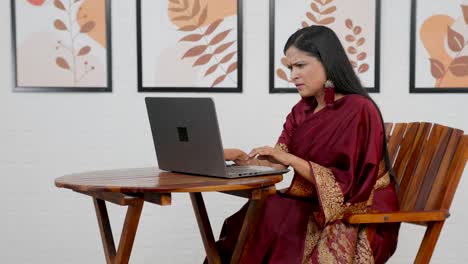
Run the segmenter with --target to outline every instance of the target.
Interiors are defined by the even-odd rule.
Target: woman
[[[351,65],[339,40],[333,31],[323,26],[311,26],[297,31],[287,41],[284,50],[291,72],[291,81],[295,84],[302,99],[293,107],[285,122],[283,130],[275,147],[261,147],[253,149],[248,155],[237,149],[225,149],[225,158],[241,164],[259,164],[280,167],[292,167],[295,173],[290,188],[268,198],[251,248],[248,253],[248,263],[385,263],[396,249],[399,224],[365,225],[351,225],[342,221],[344,214],[364,212],[371,210],[388,211],[398,210],[395,182],[388,155],[382,118],[379,109],[363,88]],[[225,221],[218,245],[224,260],[229,260],[246,211],[246,206]]]

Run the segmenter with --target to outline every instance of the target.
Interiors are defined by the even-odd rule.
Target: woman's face
[[[324,84],[327,79],[325,70],[321,62],[316,58],[310,55],[305,52],[300,50],[293,46],[290,46],[286,51],[286,57],[290,71],[291,80],[296,86],[299,93],[301,97],[307,97],[321,95],[324,91]]]

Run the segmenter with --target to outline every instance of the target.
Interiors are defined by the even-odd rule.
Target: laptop
[[[210,98],[152,97],[146,97],[145,100],[150,124],[159,168],[163,170],[191,174],[228,178],[235,178],[259,175],[278,174],[288,173],[288,169],[281,170],[265,166],[249,166],[227,165],[224,159],[223,149],[215,108],[214,101]]]

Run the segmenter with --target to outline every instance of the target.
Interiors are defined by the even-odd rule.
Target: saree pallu
[[[325,108],[313,114],[316,105],[315,99],[305,98],[295,105],[287,118],[276,146],[283,151],[289,152],[309,162],[310,168],[310,175],[295,174],[289,188],[268,198],[251,246],[247,255],[247,263],[385,263],[396,249],[399,224],[359,225],[350,225],[341,220],[346,213],[358,213],[372,210],[385,211],[396,211],[399,207],[394,184],[391,180],[382,158],[383,140],[383,131],[382,122],[377,110],[370,100],[360,95],[348,95],[334,102],[333,108]],[[228,263],[245,216],[247,204],[243,208],[225,221],[217,245],[224,263]]]

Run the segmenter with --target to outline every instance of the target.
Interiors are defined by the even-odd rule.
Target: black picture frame
[[[237,59],[236,69],[237,73],[237,78],[231,79],[235,84],[235,85],[223,87],[215,87],[207,85],[203,85],[197,86],[198,84],[189,85],[165,84],[158,85],[156,84],[149,85],[145,84],[145,78],[149,78],[144,74],[145,66],[144,58],[150,57],[145,53],[144,46],[145,37],[144,22],[144,15],[142,10],[148,11],[148,8],[143,7],[145,0],[136,1],[137,31],[137,40],[138,88],[138,92],[202,92],[225,93],[240,93],[243,91],[242,82],[243,79],[242,68],[242,36],[243,32],[242,13],[242,4],[243,0],[236,0],[237,4],[237,21],[235,24],[237,28],[237,34],[233,35],[237,38],[235,40],[237,44],[236,54],[231,56],[231,60],[233,58]],[[184,1],[173,0],[168,2],[169,5],[173,5],[171,10],[179,10],[176,8],[188,8],[192,10],[198,1],[200,0]],[[203,24],[199,25],[198,26],[197,30],[201,31],[203,26],[207,27],[203,29],[206,34],[206,29],[214,24],[216,20],[207,26]],[[231,67],[226,68],[228,69],[222,69],[223,74],[229,78]],[[203,15],[203,9],[208,7],[204,6],[197,14],[196,19],[201,19]],[[211,33],[216,34],[222,34],[218,32],[219,28],[216,27]],[[221,62],[228,56],[222,53],[219,55],[223,55],[222,59],[216,62]],[[233,66],[235,62],[227,61],[226,65]],[[217,67],[213,74],[223,67],[218,67],[212,64],[212,67]],[[222,76],[221,75],[212,82],[213,85]],[[172,68],[176,68],[175,66],[168,64],[168,69]],[[205,54],[196,55],[199,59]],[[208,76],[206,69],[204,69],[205,73],[204,77]],[[188,3],[188,6],[183,7],[183,3]],[[217,43],[218,44],[217,48],[223,44]],[[172,6],[168,6],[169,11]],[[194,44],[197,41],[193,41]],[[221,82],[217,84],[223,84]],[[228,51],[229,49],[224,50]]]
[[[103,68],[106,72],[102,74],[106,77],[104,85],[59,85],[50,85],[38,82],[37,84],[33,83],[19,83],[18,76],[20,69],[18,69],[20,64],[19,59],[18,42],[17,38],[18,34],[17,0],[10,0],[11,10],[12,32],[12,50],[13,56],[12,60],[14,79],[13,92],[112,92],[112,62],[111,19],[111,0],[104,0],[105,20],[105,24],[104,28],[105,34],[105,60],[103,60],[105,64]],[[85,78],[88,72],[95,70],[92,60],[88,63],[85,56],[93,52],[92,47],[88,45],[80,47],[75,50],[73,39],[71,45],[75,53],[69,51],[72,57],[76,57],[73,60],[83,64],[81,66],[90,68],[82,70],[79,75],[78,71],[72,74],[78,77]],[[51,26],[58,30],[58,26],[62,31],[69,30],[61,27],[67,27],[68,21],[78,23],[70,26],[76,30],[69,33],[73,36],[72,32],[76,32],[75,39],[79,34],[91,32],[98,24],[86,15],[83,19],[90,19],[80,26],[77,17],[75,21],[69,20],[64,23],[60,25],[55,24],[61,22],[55,22],[61,17],[57,17],[56,19],[48,17],[47,19],[51,19]],[[66,12],[69,5],[63,4],[63,10],[60,10],[62,7],[57,5],[55,1],[44,1],[39,3],[42,4],[54,5],[57,10]],[[79,12],[86,12],[86,8],[78,10],[78,7],[74,7],[74,11],[78,17]],[[58,57],[56,57],[54,62],[52,58],[51,63],[59,67]],[[88,29],[85,29],[86,23],[91,21],[95,23],[92,27],[88,24]],[[68,70],[72,71],[72,67],[70,62]],[[28,1],[22,1],[24,5]],[[75,4],[82,4],[80,1]],[[80,30],[76,29],[78,25]],[[75,82],[75,76],[72,81]],[[61,3],[65,0],[60,0]],[[39,9],[39,4],[36,4]],[[79,65],[75,64],[76,68]],[[88,32],[81,32],[83,30]],[[52,74],[50,76],[57,76]]]
[[[444,52],[450,56],[450,53],[459,54],[463,51],[468,51],[468,36],[464,36],[456,31],[453,27],[456,27],[456,19],[451,26],[451,21],[447,21],[451,14],[447,14],[439,7],[428,6],[431,5],[444,5],[445,8],[449,7],[454,9],[463,8],[458,2],[439,2],[412,0],[411,5],[410,67],[410,74],[409,93],[468,93],[468,56],[464,55],[465,59],[463,64],[457,63],[465,66],[461,71],[465,78],[462,79],[451,72],[452,66],[459,57],[455,56],[452,61],[448,61],[442,56],[432,56],[440,53],[440,50],[436,50],[434,42],[444,42],[446,46]],[[463,23],[465,27],[468,27],[468,12],[461,11],[454,16],[461,15],[458,19],[464,19]],[[421,85],[416,83],[420,81],[427,83],[434,82],[434,85]],[[424,45],[424,41],[433,43],[430,47]],[[453,83],[449,86],[442,84],[448,81]],[[434,7],[437,13],[430,13]],[[464,43],[464,46],[457,45],[457,43]],[[459,87],[459,82],[465,85]],[[424,20],[424,26],[420,23]],[[448,41],[454,41],[450,45]],[[460,68],[454,71],[460,72]],[[418,13],[418,9],[422,14]],[[448,27],[451,31],[450,35]],[[432,26],[437,24],[437,27]],[[418,20],[418,14],[420,19]],[[460,41],[460,38],[464,39]]]
[[[290,1],[288,0],[270,0],[269,25],[269,93],[297,93],[297,90],[293,87],[277,87],[275,84],[275,76],[277,67],[275,59],[275,49],[283,47],[276,47],[275,31],[276,17],[275,8],[277,1]],[[375,25],[374,36],[375,40],[374,43],[374,57],[373,64],[374,62],[373,86],[367,86],[363,83],[368,92],[373,93],[380,93],[380,44],[381,4],[381,0],[375,0]],[[332,1],[324,1],[329,5],[323,7],[322,11],[327,9],[334,5]],[[300,17],[297,21],[298,26],[304,26],[304,21],[300,24]],[[294,17],[299,17],[294,15],[285,14],[285,16]],[[318,1],[311,1],[307,3],[311,5],[313,3]],[[362,5],[357,6],[362,9]],[[282,9],[283,14],[286,10]],[[306,12],[303,15],[307,17]],[[289,34],[293,34],[292,30]]]

